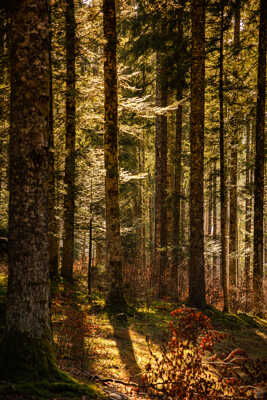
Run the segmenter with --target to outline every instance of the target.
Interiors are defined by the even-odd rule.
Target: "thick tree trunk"
[[[75,15],[74,0],[66,0],[65,22],[66,26],[66,65],[67,69],[66,80],[66,144],[65,173],[65,179],[64,181],[66,193],[64,197],[64,226],[63,249],[62,273],[65,283],[73,283],[74,246],[74,228],[75,206],[75,159],[76,113],[76,104],[75,83],[76,79],[75,68],[75,44],[76,40],[75,35],[76,26],[75,19]]]
[[[190,255],[189,278],[189,302],[191,306],[198,307],[202,307],[206,304],[205,295],[205,277],[204,254],[204,244],[203,203],[204,199],[203,192],[204,166],[204,89],[205,67],[205,4],[204,0],[192,0],[191,10],[192,26],[192,50],[191,73],[191,107],[190,130],[191,159],[190,174]]]
[[[53,110],[53,87],[52,64],[52,38],[51,15],[51,8],[49,5],[49,64],[50,86],[50,92],[49,115],[49,137],[48,141],[49,151],[49,181],[48,204],[48,227],[49,249],[50,276],[52,287],[56,284],[58,276],[58,249],[59,245],[58,234],[58,226],[56,217],[55,202],[55,172],[54,151]]]
[[[117,82],[117,42],[116,19],[116,11],[115,0],[104,0],[103,7],[104,39],[105,37],[104,54],[105,57],[104,68],[105,106],[105,141],[104,148],[106,173],[105,188],[106,210],[106,268],[110,275],[110,287],[106,302],[108,307],[115,311],[120,309],[120,313],[126,305],[123,293],[122,268],[121,240],[120,231],[119,185],[118,145],[118,105]]]
[[[0,380],[9,379],[13,381],[24,379],[30,380],[52,378],[55,373],[54,361],[52,349],[49,315],[49,267],[48,244],[48,212],[47,208],[49,156],[48,152],[49,118],[49,30],[47,1],[24,0],[16,3],[16,8],[12,10],[9,35],[10,55],[11,94],[9,187],[10,191],[9,214],[9,274],[5,333],[0,352]]]
[[[266,0],[260,0],[260,19],[259,34],[258,57],[257,99],[256,122],[256,147],[255,162],[254,185],[254,250],[253,273],[254,308],[254,310],[257,314],[261,315],[263,310],[262,300],[263,296],[263,218],[264,196],[264,159],[265,137],[265,115],[266,93],[266,35],[267,15]]]

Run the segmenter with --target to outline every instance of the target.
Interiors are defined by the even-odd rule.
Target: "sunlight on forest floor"
[[[61,295],[54,301],[53,318],[53,328],[59,366],[79,379],[86,380],[86,375],[82,375],[81,371],[87,371],[90,375],[95,375],[103,379],[114,379],[126,382],[140,383],[150,356],[149,346],[155,354],[160,354],[160,346],[167,342],[169,335],[168,330],[170,319],[170,312],[175,306],[167,303],[163,305],[158,302],[152,303],[149,309],[144,307],[137,309],[136,314],[122,322],[108,316],[104,309],[104,301],[100,294],[96,294],[90,304],[83,286],[81,284],[76,293],[68,299]],[[214,347],[216,354],[222,359],[228,355],[232,350],[239,347],[246,350],[250,358],[256,358],[267,359],[267,321],[240,314],[236,316],[229,314],[222,317],[222,312],[219,317],[215,311],[214,318],[215,325],[218,317],[216,330],[226,332],[226,337]],[[3,302],[6,293],[7,273],[6,267],[2,267],[0,271],[0,301]],[[130,390],[118,383],[118,390],[126,392]],[[211,371],[212,375],[216,376],[216,370]],[[4,327],[2,320],[1,332]]]

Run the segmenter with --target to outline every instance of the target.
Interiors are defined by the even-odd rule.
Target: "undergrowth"
[[[195,399],[199,400],[227,398],[236,399],[252,399],[257,386],[266,382],[267,376],[263,361],[249,359],[245,351],[238,348],[234,350],[224,359],[219,359],[214,350],[215,344],[224,339],[226,334],[218,332],[213,328],[210,318],[202,313],[191,308],[180,308],[171,312],[172,319],[170,323],[169,336],[161,349],[160,355],[155,353],[149,344],[150,360],[146,366],[146,371],[143,377],[144,386],[151,393],[165,399]]]

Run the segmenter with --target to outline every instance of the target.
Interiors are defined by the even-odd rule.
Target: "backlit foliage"
[[[241,349],[235,349],[225,359],[220,359],[215,352],[214,345],[223,339],[225,335],[214,330],[209,318],[202,313],[191,308],[179,308],[171,313],[173,320],[170,324],[170,337],[166,344],[162,347],[160,356],[154,354],[150,347],[151,358],[146,367],[146,371],[143,380],[151,392],[165,399],[199,399],[242,398],[247,399],[252,397],[252,384],[258,384],[264,382],[264,365],[259,361],[249,360],[245,351]]]

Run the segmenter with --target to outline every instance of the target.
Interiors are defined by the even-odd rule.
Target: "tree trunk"
[[[3,127],[5,119],[6,119],[4,110],[5,108],[5,97],[2,89],[1,88],[0,101],[0,201],[1,203],[1,198],[4,176],[4,169],[5,161],[4,140],[4,136],[5,136]],[[4,10],[0,8],[0,69],[1,73],[0,78],[0,86],[4,85],[5,79],[5,71],[6,67],[5,54],[4,38],[6,30],[6,14]]]
[[[210,164],[209,172],[208,185],[208,208],[207,213],[208,211],[208,216],[207,221],[208,219],[207,230],[205,233],[206,233],[208,237],[208,240],[210,240],[212,235],[212,221],[213,201],[213,173],[212,164]]]
[[[156,116],[156,120],[155,145],[155,189],[154,212],[154,256],[152,274],[152,284],[155,294],[158,294],[159,275],[160,265],[160,211],[161,207],[160,186],[160,120],[158,116]],[[158,51],[156,54],[156,105],[159,106],[160,104],[160,56]]]
[[[50,276],[52,288],[55,285],[58,278],[58,245],[59,247],[58,238],[58,226],[56,216],[55,205],[55,174],[54,151],[54,142],[53,119],[53,87],[52,64],[52,38],[51,15],[51,7],[49,4],[49,64],[50,86],[49,118],[49,136],[48,140],[49,152],[49,180],[48,203],[48,227],[49,249]]]
[[[231,308],[235,311],[236,304],[237,270],[238,248],[238,227],[237,218],[238,210],[237,187],[238,142],[239,132],[239,110],[235,109],[234,111],[233,120],[234,125],[233,128],[231,144],[231,156],[230,179],[230,209],[229,248],[230,255],[229,272],[230,300]],[[234,22],[234,44],[235,52],[239,51],[240,45],[240,0],[237,0],[236,4]],[[238,56],[235,56],[235,63],[239,62]],[[235,92],[234,97],[238,96]]]
[[[49,155],[48,151],[49,119],[49,30],[47,0],[24,0],[17,3],[10,16],[9,44],[11,88],[10,143],[10,158],[9,181],[10,196],[9,209],[9,273],[6,318],[5,333],[0,352],[0,380],[10,379],[14,382],[19,380],[52,379],[56,373],[52,348],[49,315],[49,266],[48,243],[48,212],[47,208]]]
[[[246,297],[245,306],[245,311],[248,312],[250,307],[249,305],[250,291],[250,279],[251,281],[250,271],[251,255],[250,257],[251,250],[250,252],[251,244],[251,228],[252,224],[251,223],[252,209],[251,186],[252,182],[251,181],[251,172],[250,168],[251,156],[251,143],[250,126],[250,122],[248,119],[246,128],[247,132],[246,145],[246,169],[245,186],[246,190],[245,211],[245,272],[245,299]]]
[[[262,0],[260,2],[260,19],[259,34],[258,57],[257,99],[256,120],[256,149],[255,160],[254,183],[254,249],[253,272],[254,309],[257,314],[261,315],[263,310],[262,297],[263,299],[263,219],[264,197],[264,163],[265,127],[265,115],[266,93],[266,34],[267,14],[266,1]]]
[[[108,307],[112,310],[121,312],[126,305],[123,293],[122,268],[121,240],[120,231],[119,185],[118,145],[118,104],[117,81],[117,42],[116,19],[116,11],[115,0],[104,0],[103,7],[104,39],[105,37],[104,54],[105,58],[104,67],[105,109],[105,141],[104,148],[106,175],[105,186],[106,212],[106,268],[110,275],[110,286],[108,295],[106,301]]]
[[[93,219],[91,215],[89,225],[89,244],[88,253],[89,251],[88,260],[88,297],[90,300],[92,293],[92,249],[93,231]]]
[[[75,83],[76,79],[75,68],[75,44],[76,40],[75,35],[76,26],[75,19],[75,15],[74,0],[66,0],[65,22],[66,26],[66,35],[65,39],[66,51],[66,65],[67,69],[66,78],[66,144],[65,173],[65,178],[64,183],[66,193],[64,197],[64,226],[63,249],[62,274],[65,283],[69,284],[73,282],[74,245],[74,227],[75,205],[75,160],[76,112],[76,104]]]
[[[190,255],[189,278],[189,305],[196,307],[202,307],[206,305],[205,294],[205,278],[204,255],[204,250],[203,197],[204,159],[204,89],[205,67],[205,4],[204,0],[192,0],[191,12],[192,24],[192,50],[191,73],[191,106],[190,129],[191,160],[190,173]]]
[[[93,198],[92,183],[92,179],[91,181],[91,185],[90,204],[90,210],[89,233],[88,253],[88,297],[90,300],[92,293],[92,251],[93,231]]]
[[[167,116],[163,115],[156,115],[156,176],[155,211],[155,237],[157,241],[155,245],[156,259],[155,269],[159,269],[158,294],[159,298],[168,295],[167,278],[166,274],[168,269],[167,236],[168,238],[167,223],[167,206],[166,202],[167,192],[167,124]],[[160,107],[167,107],[168,91],[168,86],[164,56],[162,52],[158,52],[157,57],[157,105]],[[162,38],[164,39],[166,21],[161,21],[160,26]]]
[[[150,272],[149,270],[150,276],[150,286],[152,289],[154,283],[153,279],[154,275],[154,267],[153,263],[155,254],[154,247],[154,242],[155,244],[154,238],[155,228],[154,230],[154,226],[153,209],[154,211],[153,204],[153,192],[149,197],[149,245],[149,266]]]
[[[213,250],[213,283],[215,283],[217,272],[217,162],[215,158],[214,162],[213,175],[213,208],[213,243],[215,247],[215,250]]]
[[[171,277],[172,287],[172,298],[176,301],[178,301],[178,270],[181,257],[180,219],[181,213],[181,188],[182,166],[181,158],[182,152],[182,128],[183,110],[181,102],[176,109],[176,126],[175,145],[174,168],[174,182],[173,205],[173,221],[172,244],[173,247]],[[185,73],[183,67],[181,67],[184,55],[184,46],[183,23],[182,21],[183,13],[182,8],[179,13],[178,30],[178,35],[177,39],[179,43],[179,54],[177,55],[178,61],[177,79],[176,98],[178,102],[182,100],[183,95],[184,77]]]
[[[221,285],[223,290],[224,306],[223,310],[228,313],[229,309],[228,286],[226,257],[227,253],[227,240],[226,236],[227,218],[227,202],[226,179],[225,175],[226,171],[225,164],[225,144],[224,121],[224,0],[221,0],[221,12],[220,39],[220,44],[219,67],[219,94],[220,116],[220,203],[221,213],[220,220],[221,242],[221,263],[220,267]]]

